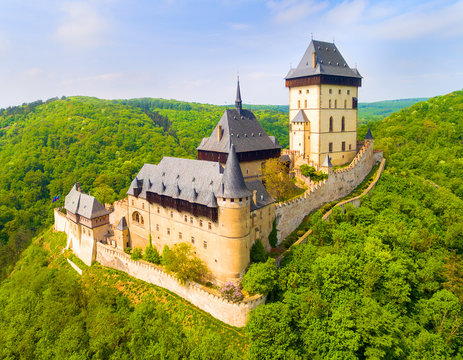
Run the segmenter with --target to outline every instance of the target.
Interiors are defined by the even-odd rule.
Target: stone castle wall
[[[146,262],[130,260],[130,256],[121,251],[101,243],[97,243],[97,247],[96,260],[102,265],[126,272],[129,275],[161,287],[166,289],[189,301],[189,302],[227,324],[238,327],[245,326],[251,311],[261,304],[265,302],[265,296],[257,296],[246,301],[235,303],[230,302],[203,289],[202,286],[195,283],[189,283],[182,285],[171,275],[164,272],[155,266]]]
[[[380,155],[374,153],[373,148],[373,142],[366,142],[357,154],[349,166],[334,171],[330,171],[328,179],[318,183],[310,183],[309,188],[302,196],[276,205],[275,211],[277,220],[278,240],[279,243],[295,230],[306,216],[311,212],[328,202],[334,201],[346,196],[351,192],[361,183],[371,170],[375,163],[380,159]]]

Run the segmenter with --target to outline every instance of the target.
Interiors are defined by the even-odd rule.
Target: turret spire
[[[240,91],[239,77],[238,75],[237,88],[235,104],[235,107],[239,114],[240,112],[241,114],[242,107],[242,103]]]

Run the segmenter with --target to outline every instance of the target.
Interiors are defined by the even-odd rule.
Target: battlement
[[[231,302],[222,297],[209,292],[206,288],[199,284],[192,282],[188,282],[183,285],[179,283],[175,277],[165,272],[160,268],[153,264],[148,263],[144,261],[137,261],[130,259],[129,255],[119,250],[98,242],[97,247],[96,260],[103,265],[125,272],[131,276],[164,288],[187,300],[199,308],[209,313],[218,319],[230,325],[240,327],[245,326],[250,312],[259,305],[264,303],[266,299],[265,296],[259,295],[254,296],[237,303]]]

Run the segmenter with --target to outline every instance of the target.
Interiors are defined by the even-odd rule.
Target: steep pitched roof
[[[291,79],[319,75],[331,75],[355,78],[362,78],[357,69],[351,69],[337,48],[334,43],[312,40],[297,67],[289,71],[285,79]],[[315,53],[316,59],[316,65],[314,69],[313,65],[313,53]]]
[[[308,122],[309,121],[303,110],[299,110],[295,117],[291,120],[291,122],[300,123]]]
[[[371,129],[369,128],[365,137],[365,140],[374,140],[374,138],[371,132]]]
[[[79,187],[76,183],[66,197],[64,206],[66,210],[70,212],[84,217],[88,219],[92,219],[101,216],[106,215],[110,213],[97,199],[92,196],[86,194],[79,191]]]
[[[219,190],[219,196],[226,198],[241,198],[246,197],[252,194],[246,186],[239,163],[239,161],[235,149],[234,145],[231,145],[226,164],[221,186]]]
[[[218,152],[221,153],[228,153],[231,145],[235,146],[236,153],[273,149],[281,149],[281,145],[273,138],[268,136],[252,112],[243,108],[239,113],[236,109],[226,109],[209,138],[203,138],[197,150]],[[217,134],[220,126],[222,135],[219,141]]]
[[[327,154],[323,163],[321,166],[322,167],[331,167],[333,166],[331,162],[331,160],[329,154]]]
[[[127,222],[125,216],[123,216],[119,222],[116,228],[116,229],[121,230],[129,229],[128,228]]]
[[[248,188],[252,193],[256,190],[256,201],[255,203],[252,197],[251,198],[251,211],[261,208],[270,204],[274,202],[274,200],[267,191],[265,187],[260,180],[255,180],[253,181],[245,183]]]

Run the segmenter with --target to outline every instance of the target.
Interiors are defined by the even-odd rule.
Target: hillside
[[[375,102],[367,103],[359,103],[358,109],[358,113],[359,123],[364,123],[368,121],[374,121],[382,119],[390,115],[395,112],[399,111],[404,108],[408,108],[418,102],[426,101],[429,98],[410,98],[412,99],[407,99],[387,100]]]
[[[80,181],[84,191],[91,191],[100,201],[111,202],[124,197],[129,184],[144,163],[158,163],[163,156],[196,157],[196,148],[202,137],[209,135],[223,112],[224,107],[158,99],[106,100],[84,97],[72,97],[59,99],[51,99],[44,103],[40,101],[0,111],[0,161],[2,168],[0,175],[0,279],[10,271],[10,267],[36,231],[51,224],[53,207],[63,204],[65,196],[75,181]],[[266,130],[278,137],[284,147],[287,143],[286,115],[277,108],[264,108],[254,110]],[[52,204],[52,199],[59,195],[61,200]]]

